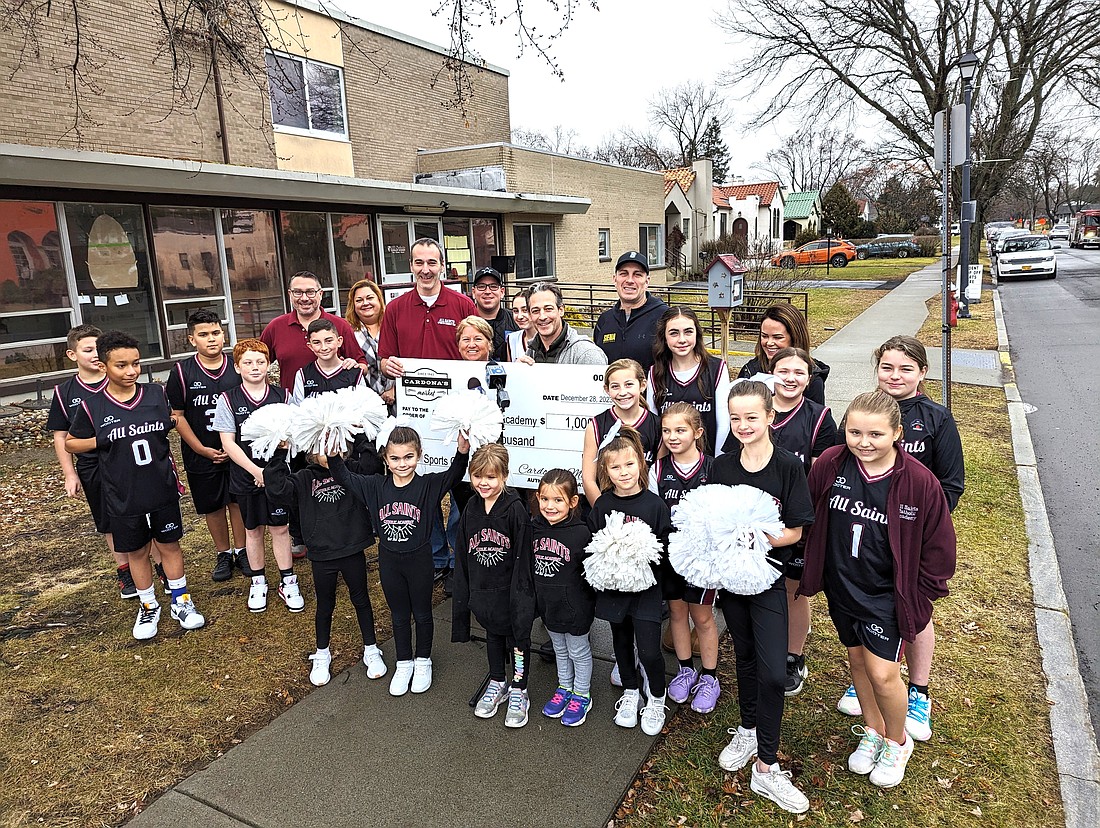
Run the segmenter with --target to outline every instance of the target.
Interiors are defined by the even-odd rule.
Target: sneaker
[[[250,586],[247,604],[249,610],[254,613],[266,611],[268,587],[266,581],[254,577]]]
[[[785,696],[790,697],[798,695],[802,690],[806,679],[808,678],[808,670],[805,664],[804,656],[798,656],[788,653],[786,667]]]
[[[638,724],[638,708],[640,700],[640,694],[638,690],[626,689],[615,705],[616,712],[614,723],[620,727],[633,728]]]
[[[892,740],[886,739],[880,756],[869,778],[872,784],[882,788],[890,788],[898,785],[903,779],[906,766],[913,752],[914,746],[914,740],[908,736],[904,744],[900,745]]]
[[[172,618],[178,621],[184,630],[195,630],[201,628],[205,625],[205,618],[196,608],[189,593],[184,593],[170,605],[170,613]]]
[[[417,694],[426,692],[431,687],[432,681],[432,662],[430,658],[416,658],[414,664],[414,671],[412,676],[410,688],[412,693]]]
[[[121,599],[130,599],[138,597],[136,586],[134,582],[130,568],[127,566],[117,568],[117,576],[120,595]]]
[[[702,675],[694,689],[691,705],[691,709],[697,713],[706,714],[713,712],[716,707],[721,691],[719,682],[716,677],[708,675]]]
[[[571,694],[569,701],[564,713],[561,716],[561,721],[564,726],[573,727],[582,725],[585,721],[588,713],[592,707],[593,701],[590,695],[587,696]]]
[[[511,728],[520,728],[528,724],[529,698],[526,689],[512,688],[508,695],[508,703],[505,720],[505,726]]]
[[[872,728],[860,725],[852,726],[852,732],[861,738],[855,751],[848,758],[848,767],[851,772],[862,775],[867,775],[874,769],[882,752],[884,744],[884,738]]]
[[[245,577],[253,577],[254,573],[250,566],[246,551],[242,549],[233,552],[233,560],[234,564]]]
[[[733,737],[728,745],[721,752],[717,762],[723,769],[729,771],[738,771],[757,755],[758,749],[758,743],[756,729],[748,730],[740,726],[735,729],[726,730]]]
[[[698,681],[699,675],[692,667],[681,666],[676,675],[669,684],[667,693],[670,699],[678,704],[682,704],[690,698],[692,690]]]
[[[862,716],[862,710],[854,686],[850,685],[837,703],[837,710],[845,715],[854,716]]]
[[[327,649],[324,653],[317,651],[310,655],[309,658],[313,663],[309,677],[311,683],[315,686],[319,687],[329,683],[331,676],[330,672],[331,654]]]
[[[655,697],[647,695],[647,702],[640,713],[641,729],[647,736],[655,736],[659,734],[664,726],[666,718],[666,695]]]
[[[395,667],[395,671],[389,686],[389,693],[393,696],[401,696],[407,693],[410,687],[410,683],[414,672],[414,661],[408,660],[406,661],[398,661]]]
[[[618,687],[622,687],[622,682],[619,670],[618,662],[616,661],[613,665],[610,676],[610,682],[612,686]]]
[[[216,582],[221,582],[229,580],[233,576],[234,566],[233,552],[229,551],[224,551],[217,554],[216,562],[212,574],[212,580]]]
[[[791,780],[791,773],[780,769],[778,763],[772,764],[768,772],[759,771],[754,761],[751,775],[750,788],[754,792],[770,800],[788,812],[798,814],[805,813],[809,808],[808,798],[794,786]]]
[[[562,716],[570,702],[572,695],[571,691],[559,686],[556,689],[552,697],[544,706],[542,711],[545,716],[552,718],[558,718]]]
[[[133,630],[133,637],[138,640],[147,640],[153,638],[157,633],[158,626],[161,610],[159,603],[154,602],[153,604],[140,604]]]
[[[365,665],[368,679],[378,679],[384,676],[388,670],[387,666],[384,661],[380,649],[375,645],[367,645],[364,649],[363,661]]]
[[[291,550],[292,552],[292,558],[295,560],[299,560],[305,557],[307,553],[307,548],[305,544],[292,544]]]
[[[305,603],[299,587],[296,574],[283,578],[277,592],[285,603],[289,611],[293,613],[300,612],[304,610]]]
[[[507,682],[490,680],[487,685],[485,691],[474,708],[474,715],[479,718],[490,718],[494,717],[499,707],[505,700],[508,694],[508,687]]]
[[[905,723],[905,730],[912,738],[918,741],[927,741],[931,738],[932,732],[930,722],[931,702],[929,696],[914,688],[910,688],[908,696],[908,708]]]

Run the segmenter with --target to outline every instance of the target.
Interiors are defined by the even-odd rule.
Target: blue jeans
[[[457,529],[460,512],[451,494],[451,504],[445,530],[440,522],[435,522],[432,529],[431,540],[434,569],[454,568],[454,551],[457,545]]]

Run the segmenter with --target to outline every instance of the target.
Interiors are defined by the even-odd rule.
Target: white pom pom
[[[676,528],[669,541],[669,560],[674,569],[694,586],[710,589],[719,588],[743,595],[756,595],[772,585],[781,572],[766,556],[772,545],[765,535],[778,536],[784,529],[775,500],[771,495],[751,486],[725,486],[711,484],[696,489],[683,496],[673,514],[673,523]]]
[[[584,575],[593,588],[604,591],[640,592],[654,585],[656,581],[650,564],[660,562],[662,550],[660,542],[647,524],[639,520],[625,521],[622,512],[612,511],[608,517],[606,525],[594,535],[586,550],[588,556],[583,563]]]
[[[444,445],[448,444],[455,439],[460,431],[465,435],[470,442],[472,452],[482,445],[496,441],[500,437],[503,427],[503,413],[491,398],[476,391],[460,391],[448,395],[437,402],[432,418],[431,425],[432,431],[445,431]]]
[[[291,425],[297,412],[297,407],[289,404],[279,403],[261,407],[251,414],[241,427],[241,439],[250,443],[253,455],[264,460],[269,460],[280,443],[289,439]]]
[[[375,392],[364,386],[352,388],[346,388],[309,397],[303,400],[299,407],[298,415],[291,429],[291,441],[297,451],[329,455],[339,454],[350,449],[356,434],[366,433],[368,437],[374,437],[385,418],[385,405]]]
[[[379,427],[375,440],[378,453],[382,454],[393,430],[399,427],[412,427],[411,421],[404,416],[392,417],[394,416],[387,416]]]

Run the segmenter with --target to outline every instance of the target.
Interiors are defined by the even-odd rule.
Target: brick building
[[[515,256],[513,280],[540,278],[611,283],[611,262],[621,250],[641,247],[663,265],[663,177],[654,173],[511,146],[507,71],[491,65],[470,68],[471,90],[464,111],[448,105],[446,84],[437,82],[447,53],[441,48],[304,1],[260,3],[264,25],[247,29],[240,46],[255,60],[242,68],[223,58],[214,65],[196,22],[183,17],[166,26],[155,3],[80,0],[82,57],[76,73],[73,7],[57,3],[35,23],[36,49],[14,27],[0,32],[0,236],[0,380],[0,394],[13,393],[35,378],[65,370],[64,333],[83,321],[133,332],[152,364],[188,353],[183,322],[192,310],[210,306],[223,315],[234,339],[257,334],[272,317],[286,311],[286,279],[298,269],[314,270],[326,285],[325,306],[342,312],[348,286],[363,277],[381,282],[391,297],[407,288],[409,243],[426,235],[445,245],[450,278],[460,281],[496,256]]]

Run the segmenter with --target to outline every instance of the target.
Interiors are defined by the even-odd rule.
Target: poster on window
[[[607,408],[610,403],[603,389],[603,366],[527,365],[520,363],[501,363],[506,375],[506,390],[510,403],[504,412],[503,443],[509,450],[509,486],[535,489],[544,472],[554,468],[570,469],[581,485],[581,459],[585,430],[591,417]],[[471,389],[494,396],[486,378],[486,363],[443,360],[404,359],[405,375],[396,383],[397,414],[406,418],[421,437],[424,451],[417,471],[427,473],[446,470],[455,452],[455,444],[443,445],[443,433],[431,430],[431,418],[438,400],[449,393]]]

